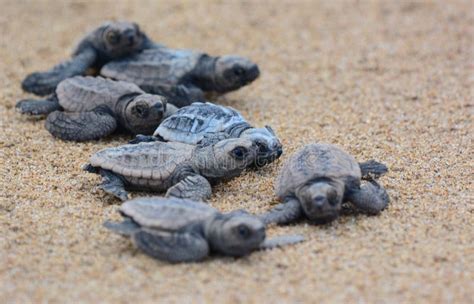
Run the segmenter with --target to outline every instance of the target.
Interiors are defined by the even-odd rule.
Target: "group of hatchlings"
[[[152,42],[134,22],[107,22],[85,36],[79,43],[70,59],[55,66],[48,71],[30,74],[21,84],[25,91],[44,97],[38,100],[21,100],[16,107],[22,114],[47,116],[45,127],[53,136],[70,141],[83,141],[99,139],[118,131],[130,133],[137,136],[129,144],[101,150],[93,155],[84,169],[102,176],[103,181],[98,187],[124,201],[119,211],[124,218],[123,222],[105,222],[104,227],[131,238],[135,246],[150,256],[171,262],[186,262],[202,260],[212,252],[233,256],[242,256],[254,250],[286,245],[303,241],[303,236],[291,235],[265,239],[265,229],[268,224],[287,224],[305,218],[315,223],[326,223],[336,218],[340,212],[342,204],[348,202],[363,212],[376,215],[387,206],[389,199],[386,190],[375,180],[388,171],[386,166],[373,160],[359,163],[350,155],[331,144],[316,143],[305,146],[289,158],[283,166],[276,182],[276,194],[281,203],[263,214],[253,215],[243,210],[221,213],[204,202],[211,197],[211,185],[237,176],[248,167],[258,168],[270,163],[282,155],[282,146],[272,127],[254,128],[234,109],[204,101],[206,94],[228,92],[249,84],[259,76],[258,66],[247,59],[239,56],[212,56],[191,50],[173,49]],[[127,190],[166,192],[165,197],[143,197],[130,200]]]

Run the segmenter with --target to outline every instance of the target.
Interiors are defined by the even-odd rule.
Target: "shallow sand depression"
[[[474,9],[471,1],[408,2],[330,1],[266,2],[208,1],[176,3],[150,1],[70,3],[58,4],[54,1],[19,2],[2,0],[0,18],[0,230],[0,303],[57,302],[235,302],[239,303],[314,302],[472,303],[474,289],[473,116]],[[242,208],[259,213],[277,203],[272,185],[280,167],[289,155],[305,144],[318,141],[337,144],[361,161],[373,158],[388,164],[391,172],[380,180],[391,196],[391,205],[379,216],[366,216],[349,211],[328,226],[314,226],[304,221],[287,227],[272,227],[268,234],[302,233],[308,241],[291,247],[256,253],[240,259],[213,257],[201,263],[172,265],[154,260],[134,249],[129,240],[108,232],[101,226],[106,219],[118,219],[119,202],[95,188],[101,178],[80,170],[92,153],[100,149],[125,143],[131,137],[123,135],[87,143],[71,143],[55,139],[43,128],[43,120],[25,118],[14,112],[15,101],[30,96],[21,91],[20,82],[30,72],[46,69],[66,58],[81,35],[107,19],[125,19],[137,22],[156,41],[172,47],[202,49],[213,55],[234,53],[250,57],[259,64],[263,75],[252,85],[217,99],[219,103],[235,107],[256,126],[271,125],[282,139],[285,152],[280,160],[259,171],[249,171],[232,181],[215,187],[210,204],[223,211]]]

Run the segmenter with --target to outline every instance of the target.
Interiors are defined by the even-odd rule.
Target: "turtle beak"
[[[134,45],[136,41],[135,37],[135,33],[132,31],[126,31],[128,32],[124,33],[125,39],[127,43],[127,46],[132,46]]]
[[[247,74],[246,75],[246,83],[248,83],[252,82],[259,77],[260,73],[258,66],[255,64],[249,69]]]
[[[278,159],[283,153],[283,151],[282,147],[280,147],[278,148],[276,154]]]

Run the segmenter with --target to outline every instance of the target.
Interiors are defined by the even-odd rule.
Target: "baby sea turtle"
[[[303,237],[299,235],[289,235],[266,239],[265,225],[259,218],[239,209],[229,213],[221,213],[206,204],[186,199],[153,197],[133,199],[122,204],[120,211],[125,220],[121,223],[109,222],[104,223],[105,227],[119,234],[131,237],[134,245],[150,256],[162,260],[174,263],[199,261],[205,258],[212,252],[235,257],[246,255],[257,249],[266,249],[293,244],[304,241]]]
[[[242,138],[249,139],[257,145],[258,149],[258,154],[254,164],[259,167],[269,163],[280,157],[283,151],[281,143],[275,133],[269,125],[262,128],[254,128],[247,122],[239,112],[232,108],[205,102],[207,103],[193,103],[192,105],[184,107],[165,119],[158,127],[153,136],[145,136],[139,135],[131,143],[136,143],[142,141],[148,141],[159,140],[181,142],[191,144],[204,143],[209,143],[227,138]]]
[[[76,76],[63,81],[57,86],[56,93],[57,98],[48,100],[28,101],[20,101],[16,106],[22,113],[39,114],[48,114],[45,125],[47,130],[53,135],[64,140],[83,141],[101,138],[110,134],[120,127],[134,134],[141,133],[151,134],[161,121],[166,111],[171,114],[176,108],[171,105],[167,105],[167,99],[162,96],[147,94],[134,84],[121,81],[115,81],[99,77],[81,76]]]
[[[103,181],[99,188],[123,200],[128,200],[128,193],[125,189],[158,191],[166,191],[166,196],[188,198],[199,201],[208,199],[211,194],[211,185],[221,180],[238,176],[253,160],[258,150],[254,143],[246,139],[237,139],[226,139],[209,146],[197,146],[174,142],[156,142],[127,145],[104,149],[94,154],[90,159],[90,164],[85,167],[86,171],[101,174]]]
[[[348,201],[363,212],[377,214],[387,206],[389,202],[387,191],[374,180],[388,171],[386,166],[373,160],[359,164],[353,157],[337,147],[329,144],[309,144],[290,157],[283,167],[276,183],[276,195],[283,202],[261,216],[264,222],[282,224],[293,222],[304,216],[316,223],[323,223],[335,219],[339,214],[342,203]],[[361,185],[361,179],[366,179],[370,182]]]
[[[223,93],[235,90],[254,81],[259,75],[259,69],[257,65],[246,58],[232,55],[217,57],[213,57],[203,53],[190,50],[183,50],[160,47],[147,50],[119,60],[114,60],[103,66],[101,70],[101,75],[111,78],[135,83],[148,92],[154,93],[154,86],[167,85],[184,85],[193,90],[197,97],[201,91]]]
[[[36,72],[29,75],[22,81],[22,88],[28,92],[43,96],[53,93],[57,85],[64,79],[78,75],[84,75],[89,68],[99,69],[110,60],[124,57],[147,48],[151,48],[157,46],[148,39],[148,38],[139,28],[137,24],[123,21],[106,22],[82,38],[74,51],[71,59],[55,66],[47,72]]]

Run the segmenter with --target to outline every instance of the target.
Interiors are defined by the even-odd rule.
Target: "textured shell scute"
[[[177,143],[169,143],[154,142],[150,143],[143,143],[136,145],[126,145],[118,147],[104,149],[91,156],[91,165],[95,167],[100,167],[106,169],[124,176],[136,177],[150,179],[157,177],[164,179],[168,177],[181,165],[192,158],[193,147],[185,144]]]
[[[356,180],[360,180],[361,176],[360,168],[355,158],[350,155],[336,146],[327,144],[310,144],[292,155],[282,168],[280,174],[277,179],[276,188],[277,196],[283,198],[293,194],[295,189],[314,179],[324,177],[343,181],[346,185]]]
[[[139,198],[128,201],[123,204],[120,209],[123,214],[131,218],[141,226],[150,228],[174,231],[193,224],[202,222],[216,215],[217,210],[204,203],[184,199],[152,197],[150,198]]]
[[[201,53],[189,50],[179,50],[162,47],[161,48],[149,49],[122,60],[114,61],[104,66],[101,71],[102,75],[117,79],[130,81],[135,83],[140,86],[152,86],[158,83],[165,85],[175,85],[181,83],[183,79],[189,75],[191,71],[195,68],[199,60],[203,54]]]
[[[57,96],[60,104],[65,110],[74,112],[89,111],[100,105],[107,105],[112,109],[121,96],[132,93],[144,93],[136,84],[122,81],[115,81],[101,77],[79,76],[75,77],[69,78],[61,82],[56,89]]]
[[[220,132],[238,123],[246,122],[240,113],[232,108],[211,104],[213,103],[194,103],[191,105],[180,109],[174,114],[163,121],[158,128],[156,133],[168,141],[177,141],[195,144],[204,137],[205,134]]]

